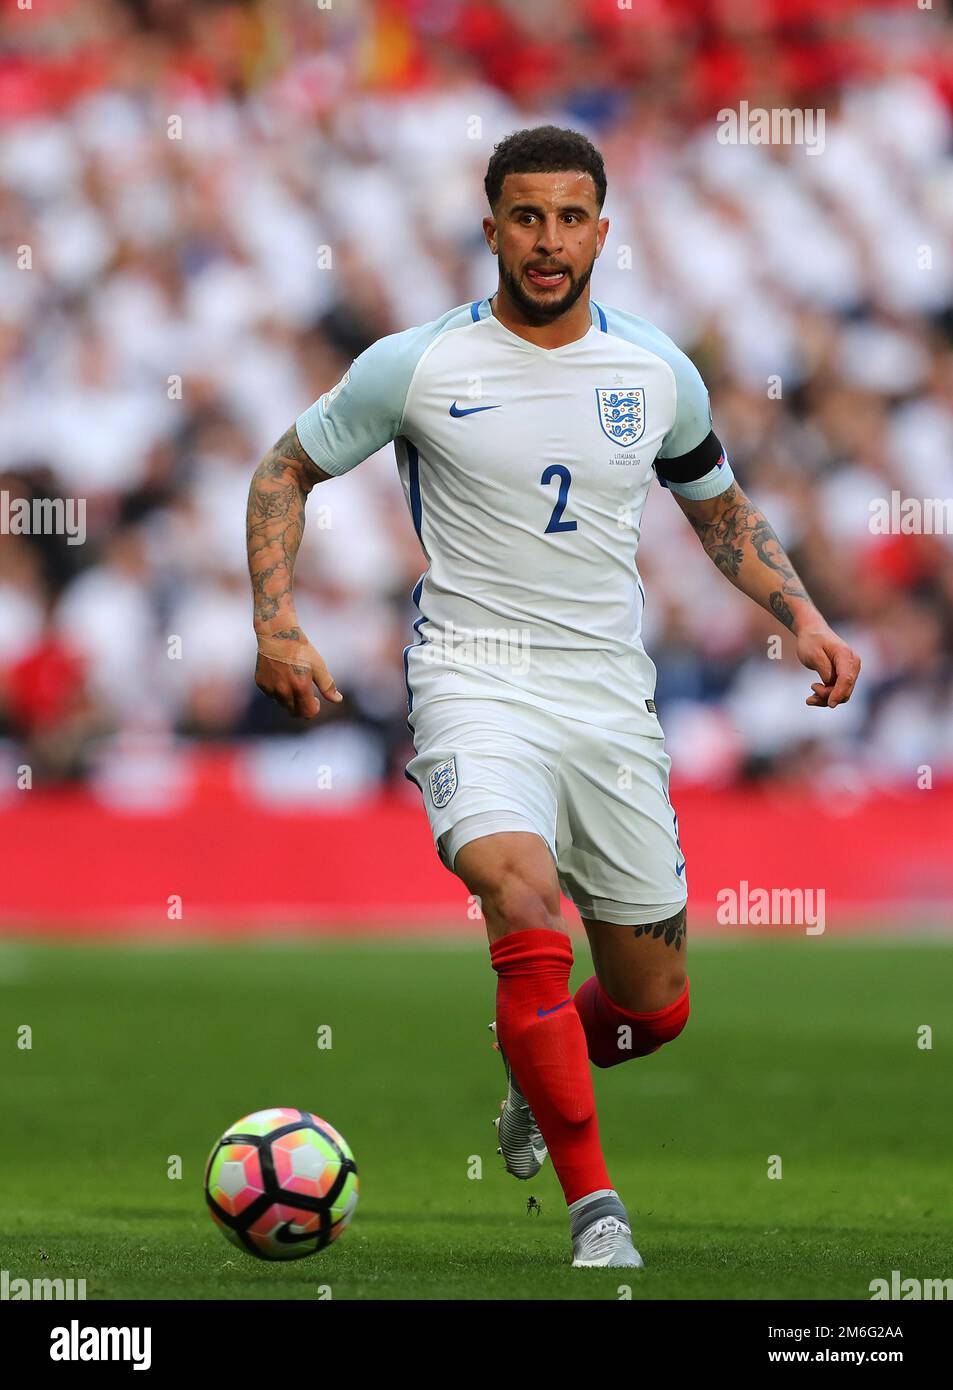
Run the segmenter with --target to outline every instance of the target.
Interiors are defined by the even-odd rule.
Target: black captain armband
[[[693,449],[677,458],[657,458],[654,465],[659,481],[670,490],[691,500],[701,500],[716,496],[727,489],[735,479],[724,448],[713,431]]]

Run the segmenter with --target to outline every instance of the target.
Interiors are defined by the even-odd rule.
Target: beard
[[[499,263],[500,279],[512,301],[517,305],[529,323],[540,326],[551,322],[563,315],[575,304],[589,283],[594,264],[594,259],[578,279],[566,268],[568,283],[562,295],[536,299],[526,291],[521,280],[517,279],[500,258]]]

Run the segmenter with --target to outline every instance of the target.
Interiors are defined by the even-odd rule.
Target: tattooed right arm
[[[254,620],[256,631],[262,635],[300,639],[294,614],[292,588],[294,563],[303,533],[306,498],[314,484],[329,477],[314,464],[301,445],[293,425],[264,457],[253,476],[249,493],[246,520],[248,560],[254,598]]]
[[[256,668],[256,684],[292,714],[311,719],[319,712],[314,686],[328,699],[339,701],[341,697],[325,664],[298,625],[292,592],[294,565],[303,534],[306,499],[312,487],[330,476],[315,465],[300,443],[293,425],[266,455],[254,473],[249,492],[246,520],[247,555],[254,600],[254,624],[260,648],[267,642],[267,655],[260,651]]]

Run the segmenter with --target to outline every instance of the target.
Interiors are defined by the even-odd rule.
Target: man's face
[[[594,182],[588,173],[571,172],[508,174],[494,216],[483,220],[484,231],[491,250],[498,255],[501,281],[510,296],[531,323],[546,324],[569,310],[585,289],[608,230],[608,219],[600,218]]]

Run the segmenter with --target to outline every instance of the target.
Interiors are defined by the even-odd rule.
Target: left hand
[[[854,689],[861,666],[860,657],[831,629],[825,625],[800,632],[796,635],[796,653],[800,662],[806,667],[817,672],[821,680],[810,687],[814,693],[805,701],[807,705],[831,708],[848,701]]]

